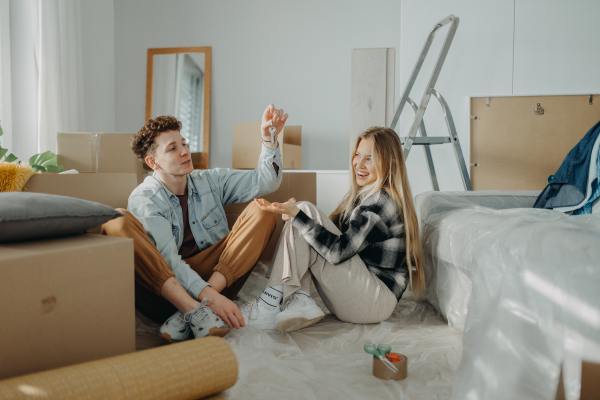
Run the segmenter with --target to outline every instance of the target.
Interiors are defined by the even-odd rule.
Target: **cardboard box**
[[[262,146],[260,138],[260,122],[252,122],[248,123],[234,123],[232,154],[232,167],[236,169],[254,169],[257,165]],[[281,148],[282,160],[284,169],[301,169],[302,165],[301,146],[301,126],[285,126],[278,138]]]
[[[283,168],[286,169],[302,169],[301,136],[301,126],[284,126],[285,136],[281,141],[282,149],[282,154]],[[283,157],[284,153],[286,157]]]
[[[28,192],[44,193],[72,197],[97,202],[115,208],[127,208],[128,200],[130,194],[137,186],[137,178],[135,174],[131,173],[91,173],[71,174],[43,173],[32,176],[26,187]]]
[[[135,351],[134,266],[133,239],[87,234],[72,237],[5,244],[0,244],[0,273],[5,284],[0,293],[0,313],[2,320],[0,327],[0,379],[11,377],[127,353]]]
[[[131,143],[134,133],[74,133],[58,132],[57,137],[57,149],[58,165],[63,165],[66,170],[75,169],[80,172],[119,173],[136,173],[138,184],[142,182],[144,178],[143,164],[135,155],[131,149]]]
[[[583,360],[581,368],[581,379],[580,400],[595,400],[600,399],[600,363],[591,362]],[[561,365],[560,373],[555,400],[565,400],[566,396],[563,377],[563,370]]]
[[[293,197],[298,201],[308,201],[316,205],[316,173],[312,172],[284,172],[282,176],[282,182],[278,190],[270,194],[262,197],[270,202],[285,202]],[[273,256],[280,235],[284,225],[281,215],[278,215],[275,229],[271,238],[260,259],[262,261],[268,263]],[[232,203],[224,207],[229,227],[231,229],[238,217],[249,203]]]
[[[581,375],[582,375],[581,382],[580,400],[585,400],[600,399],[600,363],[596,363],[587,361],[583,361]]]

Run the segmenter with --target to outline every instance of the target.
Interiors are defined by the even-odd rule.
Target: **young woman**
[[[291,199],[285,203],[269,203],[262,199],[254,201],[264,210],[281,214],[286,222],[272,264],[272,269],[268,286],[259,297],[241,308],[246,326],[290,332],[312,325],[325,316],[310,295],[311,279],[327,308],[341,320],[354,323],[377,323],[388,319],[408,285],[416,292],[424,290],[424,274],[421,262],[417,221],[400,141],[395,132],[388,128],[372,127],[358,137],[352,157],[353,182],[349,191],[329,218],[312,204]]]

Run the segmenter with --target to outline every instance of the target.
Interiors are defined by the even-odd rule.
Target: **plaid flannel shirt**
[[[343,223],[340,235],[332,233],[301,211],[293,218],[292,223],[315,250],[330,263],[336,265],[345,261],[358,254],[371,272],[375,274],[394,294],[399,300],[406,288],[409,280],[408,266],[406,262],[406,251],[404,226],[392,200],[384,189],[380,189],[356,207],[352,212],[350,218]]]

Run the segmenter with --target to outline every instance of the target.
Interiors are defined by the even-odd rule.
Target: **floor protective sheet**
[[[448,327],[446,323],[427,302],[418,300],[408,291],[402,299],[390,319],[382,323],[361,325],[342,322],[327,311],[317,293],[313,291],[312,295],[320,306],[327,314],[323,320],[312,326],[289,334],[248,328],[231,331],[225,338],[231,345],[239,360],[239,379],[233,387],[222,394],[227,399],[413,399],[450,399],[454,372],[459,364],[462,350],[461,333]],[[403,381],[382,380],[372,375],[373,356],[364,352],[363,346],[368,342],[391,345],[393,351],[408,356],[408,377]],[[235,303],[241,304],[251,300],[261,293],[268,281],[264,278],[266,266],[258,264]]]
[[[600,215],[570,216],[557,211],[511,207],[527,203],[527,195],[514,193],[512,197],[479,199],[476,192],[468,197],[442,193],[417,198],[429,289],[427,297],[455,329],[464,329],[461,363],[454,377],[452,399],[554,399],[562,366],[567,399],[579,399],[582,361],[600,362]]]

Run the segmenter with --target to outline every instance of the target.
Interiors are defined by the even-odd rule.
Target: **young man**
[[[180,132],[182,124],[172,116],[164,116],[149,120],[134,137],[132,147],[134,153],[155,171],[129,197],[128,210],[120,210],[125,216],[104,224],[102,228],[103,234],[133,238],[135,259],[135,289],[136,307],[149,318],[163,324],[159,331],[160,336],[171,342],[212,335],[224,336],[230,329],[243,327],[246,323],[233,300],[243,285],[268,242],[275,227],[274,214],[263,211],[252,202],[242,213],[230,232],[223,206],[229,203],[242,203],[275,191],[281,183],[282,164],[280,150],[276,138],[289,116],[270,104],[263,114],[261,128],[263,144],[257,168],[250,171],[238,171],[226,169],[193,170],[190,151]],[[275,140],[271,142],[269,127],[276,127]]]

